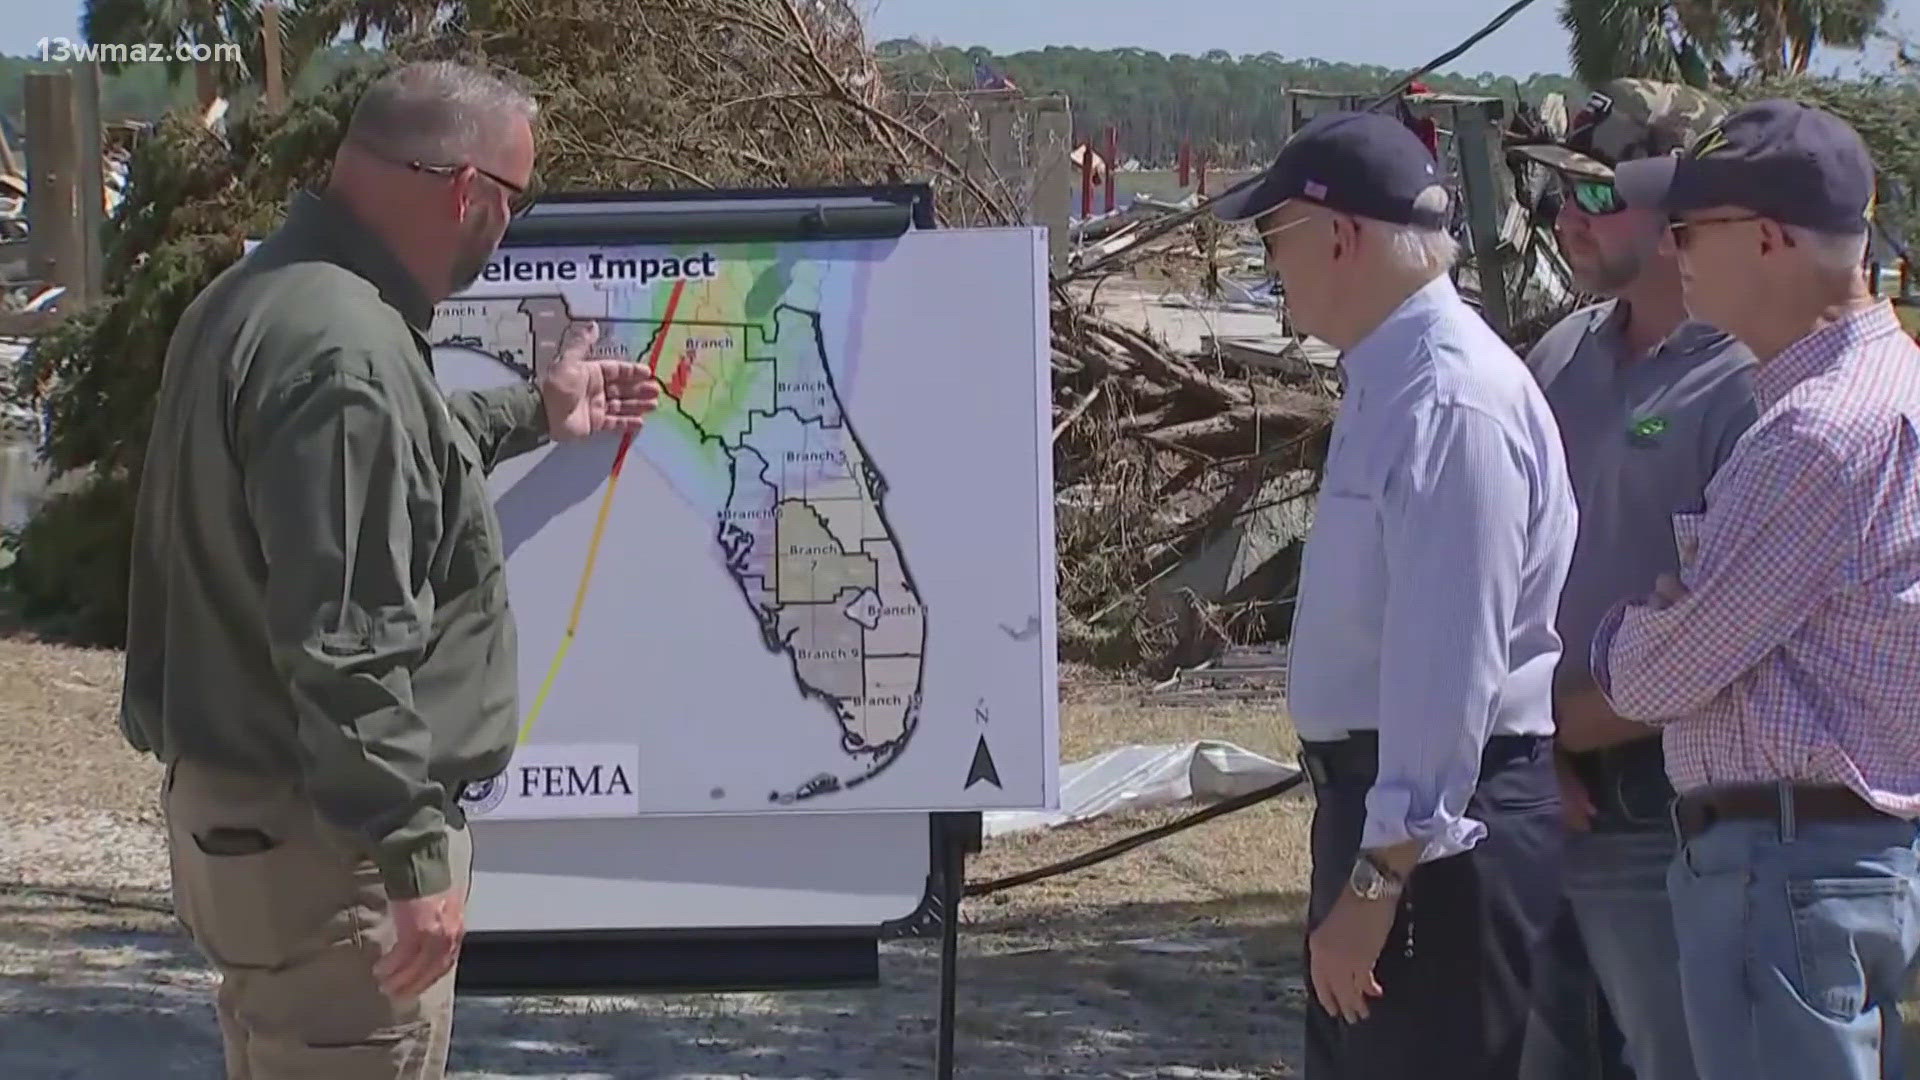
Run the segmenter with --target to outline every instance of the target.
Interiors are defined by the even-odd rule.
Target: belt
[[[1301,766],[1316,789],[1331,783],[1371,782],[1378,773],[1378,734],[1373,730],[1354,731],[1344,739],[1325,741],[1303,741],[1300,753]],[[1551,736],[1495,734],[1489,737],[1482,754],[1482,773],[1492,772],[1507,764],[1543,753],[1550,748]]]
[[[1783,838],[1791,837],[1795,823],[1803,821],[1832,821],[1893,819],[1847,787],[1832,785],[1810,785],[1785,782],[1710,789],[1681,795],[1672,802],[1675,829],[1682,838],[1691,838],[1723,820],[1759,820],[1777,824]]]
[[[1564,754],[1594,804],[1595,814],[1588,826],[1592,832],[1671,832],[1671,803],[1675,795],[1666,773],[1660,739],[1656,737],[1594,751]]]

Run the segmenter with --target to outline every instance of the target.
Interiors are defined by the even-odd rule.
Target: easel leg
[[[941,885],[941,958],[936,1065],[936,1080],[951,1080],[954,1076],[954,1044],[957,1003],[957,961],[959,926],[959,907],[964,895],[966,856],[979,850],[981,839],[981,819],[979,813],[943,815],[940,854],[942,864]]]
[[[952,1080],[954,1073],[954,1030],[957,1007],[957,974],[958,908],[961,900],[965,852],[949,838],[944,853],[940,987],[936,1073],[937,1080]]]

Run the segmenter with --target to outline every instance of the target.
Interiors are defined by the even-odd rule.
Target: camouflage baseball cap
[[[1613,166],[1623,161],[1672,154],[1708,131],[1726,115],[1724,107],[1701,91],[1684,85],[1625,78],[1605,82],[1570,121],[1568,134],[1560,144],[1517,147],[1516,152],[1568,173],[1606,181],[1613,179]]]

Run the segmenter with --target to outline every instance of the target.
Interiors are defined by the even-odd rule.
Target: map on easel
[[[520,637],[523,739],[507,772],[467,791],[473,817],[508,819],[805,811],[946,811],[1048,807],[1054,800],[1056,728],[1049,391],[1046,366],[1044,237],[1032,229],[913,232],[896,239],[615,246],[579,245],[505,248],[467,291],[441,304],[429,334],[439,380],[450,389],[531,380],[587,322],[598,328],[591,354],[646,362],[663,386],[661,404],[641,435],[548,446],[505,462],[492,474]]]

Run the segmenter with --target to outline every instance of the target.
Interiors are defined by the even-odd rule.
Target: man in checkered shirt
[[[1595,687],[1620,716],[1661,728],[1681,847],[1668,873],[1689,1031],[1701,1080],[1842,1080],[1899,1076],[1897,1002],[1914,978],[1920,936],[1920,522],[1920,354],[1886,302],[1872,297],[1861,270],[1874,201],[1875,169],[1860,137],[1836,117],[1777,99],[1746,106],[1679,155],[1620,164],[1614,182],[1628,205],[1668,212],[1691,314],[1736,336],[1754,352],[1757,418],[1705,491],[1704,507],[1673,516],[1681,570],[1644,601],[1615,606],[1593,636]]]

